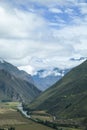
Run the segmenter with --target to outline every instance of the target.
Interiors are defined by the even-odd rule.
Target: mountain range
[[[38,70],[36,74],[32,76],[32,77],[34,81],[34,83],[37,87],[38,88],[43,91],[45,90],[54,84],[62,78],[66,73],[70,71],[70,69],[62,69],[58,68],[54,68],[52,69],[44,69]]]
[[[32,79],[31,75],[30,75],[27,73],[23,71],[20,71],[18,68],[11,64],[1,59],[0,60],[0,100],[3,101],[1,100],[8,101],[6,100],[11,101],[16,101],[29,102],[31,101],[38,96],[41,92],[39,89],[37,89],[33,83],[33,79]]]
[[[60,65],[57,67],[51,67],[53,66],[49,67],[45,67],[44,69],[40,69],[33,74],[32,77],[34,81],[34,83],[37,87],[38,88],[43,91],[45,90],[54,84],[58,81],[71,70],[71,69],[85,61],[87,58],[87,57],[77,57],[79,58],[75,57],[73,57],[71,58],[67,60],[66,60],[65,64],[64,61],[60,60],[62,61],[61,65]]]
[[[20,70],[15,66],[7,62],[1,58],[0,59],[0,70],[3,69],[7,71],[11,74],[19,78],[27,81],[33,84],[34,84],[34,82],[32,76],[26,72],[22,70]]]
[[[53,86],[49,88],[44,92],[36,99],[29,105],[29,108],[33,110],[43,110],[53,115],[56,115],[57,118],[65,118],[63,119],[70,118],[80,118],[87,117],[87,59],[85,62],[78,66],[74,68],[63,77],[60,81],[56,82]]]
[[[87,57],[81,57],[79,58],[72,58],[69,60],[74,61],[83,61],[87,59]]]

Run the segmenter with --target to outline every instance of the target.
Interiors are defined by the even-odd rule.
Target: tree
[[[10,128],[7,129],[9,130],[15,130],[15,128],[14,127],[10,127]]]

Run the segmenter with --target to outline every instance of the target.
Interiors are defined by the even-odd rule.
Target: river
[[[19,104],[17,108],[25,117],[30,118],[32,117],[29,115],[27,115],[27,111],[24,111],[22,105],[23,104]]]

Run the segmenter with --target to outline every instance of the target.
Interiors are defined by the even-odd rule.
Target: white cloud
[[[60,0],[48,0],[46,1],[38,0],[39,3],[44,5],[47,8],[42,10],[44,11],[43,15],[38,11],[36,11],[40,9],[32,9],[35,11],[27,11],[20,9],[19,5],[21,4],[27,6],[26,3],[29,4],[30,1],[28,0],[26,2],[22,0],[18,0],[14,6],[10,4],[10,8],[8,8],[9,6],[9,1],[8,4],[4,3],[3,7],[1,3],[0,8],[0,57],[1,57],[16,65],[22,69],[26,70],[31,73],[33,73],[34,69],[38,70],[40,68],[48,67],[55,66],[53,67],[60,66],[66,66],[65,62],[66,60],[67,62],[70,57],[79,56],[77,57],[83,56],[87,56],[87,45],[86,47],[87,42],[86,37],[87,39],[87,16],[85,15],[84,17],[76,16],[77,15],[72,12],[75,12],[74,8],[71,9],[67,3],[71,1],[67,0],[66,1],[66,7],[65,5],[63,11],[61,10],[57,7],[55,5],[59,4]],[[87,8],[86,10],[86,5],[85,2],[83,6],[83,4],[78,5],[75,4],[75,8],[77,6],[80,10],[81,14],[86,14]],[[49,10],[52,15],[50,13],[49,19],[44,16],[47,11],[48,14]],[[73,19],[71,21],[72,24],[69,24],[67,19],[68,19],[66,15]],[[51,17],[56,19],[56,21],[52,22]],[[70,0],[74,3],[76,3],[74,0]],[[33,0],[34,3],[37,0]],[[64,10],[66,14],[65,16],[64,14]],[[58,15],[62,15],[61,17]]]
[[[57,8],[49,8],[49,11],[53,13],[62,13],[62,10]]]
[[[34,70],[32,66],[28,65],[29,66],[22,66],[18,68],[21,70],[25,70],[27,73],[32,74],[34,73]]]
[[[79,5],[81,13],[83,14],[87,14],[87,3],[82,3]]]
[[[1,7],[0,8],[0,35],[1,33],[0,37],[3,38],[31,38],[33,36],[33,32],[34,32],[38,29],[40,31],[44,30],[43,29],[43,25],[44,27],[46,23],[45,23],[44,19],[40,16],[40,17],[36,14],[35,14],[28,12],[24,11],[26,12],[21,11],[17,9],[13,9],[15,10],[11,13],[9,13],[9,11]]]

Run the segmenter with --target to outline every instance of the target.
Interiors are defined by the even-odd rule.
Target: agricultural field
[[[15,127],[15,130],[53,130],[53,129],[40,124],[34,122],[30,120],[25,118],[26,117],[22,117],[24,116],[20,114],[21,113],[16,110],[18,103],[13,103],[15,102],[11,103],[0,103],[0,128],[7,128],[11,126]]]
[[[33,121],[26,118],[18,111],[17,110],[17,106],[20,104],[17,102],[9,102],[5,103],[0,103],[0,128],[4,128],[15,127],[15,130],[55,130],[51,128],[41,124],[34,122]],[[53,121],[53,120],[52,116],[48,114],[43,111],[35,111],[34,113],[33,111],[32,118],[35,119],[39,119],[45,121],[45,120],[49,121]],[[81,129],[69,128],[63,127],[59,127],[59,129],[64,130],[83,130]]]
[[[48,114],[44,111],[33,111],[31,115],[31,118],[35,119],[39,119],[44,121],[48,121],[52,122],[53,121],[53,117],[49,114]]]
[[[56,117],[53,116],[49,114],[44,111],[33,111],[31,115],[31,118],[35,120],[42,121],[44,122],[45,121],[51,122],[55,124],[55,123],[59,124],[58,128],[57,126],[58,130],[83,130],[83,128],[75,128],[75,124],[79,124],[80,120],[78,119],[73,120],[75,119],[69,119],[65,120],[63,119],[57,120]],[[65,126],[67,127],[64,127]],[[70,126],[71,126],[71,127],[70,128]]]

